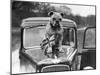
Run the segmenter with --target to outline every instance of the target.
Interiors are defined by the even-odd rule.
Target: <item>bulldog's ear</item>
[[[63,18],[64,14],[64,13],[60,13],[60,14]]]
[[[55,13],[52,11],[48,13],[48,16],[51,16]]]

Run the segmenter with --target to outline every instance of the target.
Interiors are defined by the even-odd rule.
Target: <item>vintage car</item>
[[[83,48],[80,50],[79,55],[80,56],[81,56],[80,66],[80,70],[87,69],[96,69],[96,28],[94,27],[87,27],[84,32],[83,41]]]
[[[26,59],[32,64],[30,65],[35,65],[35,67],[34,67],[36,71],[35,70],[36,74],[38,72],[49,72],[68,71],[75,70],[79,69],[77,67],[78,63],[77,52],[77,27],[75,22],[71,20],[67,19],[63,19],[62,21],[63,29],[64,29],[63,36],[63,40],[62,47],[64,51],[65,52],[59,52],[59,57],[55,59],[56,58],[53,58],[47,57],[41,49],[40,44],[43,39],[43,37],[45,33],[45,28],[49,20],[49,17],[32,17],[30,18],[25,19],[22,21],[21,28],[21,40],[20,53],[19,51],[20,57],[19,55],[20,60],[22,59]],[[50,55],[53,53],[48,54]]]

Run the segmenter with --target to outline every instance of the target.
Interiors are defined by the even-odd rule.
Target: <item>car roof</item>
[[[31,17],[29,18],[23,19],[21,26],[22,27],[27,27],[34,26],[43,25],[47,25],[48,21],[49,23],[50,17]],[[73,21],[69,19],[64,19],[63,18],[62,23],[63,26],[76,27],[76,23]]]

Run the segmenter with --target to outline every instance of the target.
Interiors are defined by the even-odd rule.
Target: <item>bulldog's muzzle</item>
[[[56,21],[55,26],[60,26],[60,25],[59,21]]]

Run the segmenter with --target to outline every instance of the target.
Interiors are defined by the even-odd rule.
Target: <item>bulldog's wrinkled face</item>
[[[48,15],[51,17],[50,20],[50,24],[52,28],[57,29],[61,28],[61,23],[63,15],[63,13],[54,12],[50,12]]]

